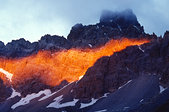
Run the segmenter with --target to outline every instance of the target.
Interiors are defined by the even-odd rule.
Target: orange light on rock
[[[129,46],[136,45],[140,45],[149,42],[148,40],[144,39],[129,39],[125,38],[121,39],[111,40],[103,46],[98,48],[92,49],[77,49],[73,48],[68,50],[64,50],[57,52],[52,53],[49,51],[40,51],[36,54],[26,57],[18,59],[12,59],[0,58],[0,68],[1,68],[13,74],[12,80],[11,84],[16,85],[28,78],[35,76],[39,77],[42,81],[44,83],[48,85],[54,86],[60,84],[61,81],[66,80],[69,82],[72,82],[77,80],[84,75],[88,68],[92,66],[97,60],[103,56],[109,56],[116,52],[120,51],[124,49]],[[4,73],[0,73],[0,78],[1,78],[5,81]]]

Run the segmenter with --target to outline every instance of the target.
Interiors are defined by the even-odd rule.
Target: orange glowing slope
[[[19,84],[20,82],[24,82],[24,80],[30,77],[38,76],[41,80],[42,82],[52,86],[58,85],[61,81],[66,80],[70,82],[78,80],[80,76],[84,75],[88,68],[92,66],[96,61],[98,59],[103,56],[109,56],[113,54],[113,53],[124,49],[128,46],[136,45],[140,45],[149,41],[144,39],[142,40],[132,39],[128,39],[124,38],[120,40],[112,40],[108,42],[108,43],[101,47],[96,49],[82,49],[84,50],[79,49],[75,49],[65,50],[58,52],[52,53],[48,51],[41,51],[34,55],[27,57],[19,59],[7,59],[1,58],[0,61],[0,68],[2,68],[10,73],[14,74],[12,78],[12,84]],[[4,74],[0,73],[0,77],[4,80]]]

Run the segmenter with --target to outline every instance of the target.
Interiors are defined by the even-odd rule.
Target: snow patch
[[[129,71],[129,69],[130,68],[126,67],[127,71]]]
[[[18,92],[16,92],[16,90],[12,88],[12,92],[13,91],[11,95],[7,100],[13,98],[17,96],[21,96],[22,95]]]
[[[117,24],[119,30],[122,31],[122,30],[119,24]]]
[[[128,82],[118,88],[119,89],[123,88],[125,86],[131,82],[133,80],[129,80]]]
[[[44,90],[39,92],[40,93],[35,93],[29,94],[25,97],[23,98],[18,102],[14,104],[11,108],[14,109],[17,107],[19,107],[19,106],[28,104],[31,100],[40,96],[43,94],[46,95],[51,94],[51,91],[48,89]]]
[[[11,83],[12,81],[12,76],[14,75],[5,70],[1,68],[0,67],[0,72],[6,75],[6,76],[10,81]]]
[[[49,94],[45,96],[38,100],[39,101],[45,100],[46,99],[59,92],[69,85],[72,83],[70,83],[64,86],[64,87],[57,91],[51,94]]]
[[[144,51],[139,45],[138,47],[143,53]]]
[[[88,44],[90,48],[91,47],[92,48],[93,47],[92,44]]]
[[[131,107],[124,107],[123,109],[124,111],[129,109]]]
[[[161,77],[158,79],[161,80]]]
[[[52,93],[51,93],[47,95],[46,95],[38,100],[39,101],[45,100],[46,99],[55,94],[56,92]]]
[[[92,101],[89,103],[81,103],[80,109],[90,106],[94,104],[95,104],[98,99],[96,99],[92,98]]]
[[[96,111],[94,112],[106,112],[108,110],[106,109],[102,110]]]
[[[134,27],[139,31],[140,30],[137,26],[133,25],[133,27]]]
[[[54,102],[48,105],[47,108],[51,107],[58,108],[59,108],[60,102],[61,100],[62,102],[63,97],[62,99],[63,95],[59,96],[54,99]]]
[[[60,108],[61,107],[74,106],[75,106],[75,104],[80,100],[77,99],[72,100],[74,101],[63,103],[64,104],[60,104]]]
[[[61,108],[71,106],[75,106],[75,105],[78,100],[79,99],[75,99],[72,101],[60,104],[61,100],[62,102],[63,96],[63,95],[60,96],[55,98],[53,103],[51,103],[46,107],[48,108],[52,107],[53,108]]]
[[[143,99],[141,100],[139,101],[142,102],[145,100]]]
[[[110,93],[105,93],[101,98],[107,97]]]
[[[83,75],[79,77],[79,80],[83,78],[84,75]]]
[[[159,87],[160,89],[160,93],[161,93],[165,90],[167,89],[165,88],[164,87],[160,85]]]
[[[72,93],[73,91],[74,90],[69,91]]]
[[[96,103],[96,101],[102,98],[108,97],[107,96],[111,93],[105,93],[103,96],[98,99],[96,99],[92,98],[92,101],[89,103],[81,103],[81,107],[79,108],[84,108],[92,105]]]

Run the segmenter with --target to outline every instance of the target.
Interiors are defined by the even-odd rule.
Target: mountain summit
[[[138,26],[136,27],[140,26],[139,21],[138,23],[137,18],[136,16],[131,9],[126,9],[128,10],[125,10],[121,12],[113,12],[108,10],[104,10],[102,13],[101,17],[100,18],[100,22],[103,23],[112,23],[112,25],[114,25],[116,27],[121,27],[122,29],[125,28],[129,27],[131,25]]]

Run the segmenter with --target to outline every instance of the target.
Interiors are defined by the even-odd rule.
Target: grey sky
[[[0,40],[5,42],[5,43],[10,41],[13,39],[24,38],[31,41],[35,41],[39,40],[42,35],[47,34],[52,34],[62,35],[66,37],[70,30],[73,25],[77,23],[90,24],[94,24],[99,21],[99,17],[102,11],[106,9],[114,11],[117,10],[123,10],[127,8],[131,8],[136,15],[139,21],[144,27],[146,32],[150,33],[154,32],[159,35],[163,35],[164,31],[169,29],[169,14],[168,12],[169,0],[0,0]]]

